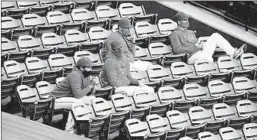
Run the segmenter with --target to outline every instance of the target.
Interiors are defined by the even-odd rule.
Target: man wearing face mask
[[[73,70],[64,80],[60,82],[52,92],[52,96],[56,98],[55,105],[55,109],[70,109],[72,104],[73,103],[77,101],[79,99],[85,96],[89,96],[93,90],[96,84],[96,82],[92,79],[91,75],[93,62],[87,57],[81,57],[77,62],[76,66]]]
[[[112,43],[111,41],[111,48],[110,52],[106,57],[105,63],[104,64],[102,78],[101,77],[103,85],[106,86],[114,86],[116,87],[134,85],[139,85],[139,82],[131,76],[130,71],[130,63],[127,63],[127,59],[125,55],[124,57],[124,47],[121,43],[117,41],[113,41]]]
[[[173,52],[176,54],[182,53],[186,53],[190,55],[188,62],[190,64],[194,64],[196,60],[200,59],[204,59],[213,62],[213,58],[212,57],[214,53],[217,46],[218,46],[226,52],[226,54],[227,54],[236,59],[242,55],[246,50],[248,45],[244,44],[238,49],[234,48],[233,48],[229,42],[223,37],[218,33],[214,33],[210,35],[206,42],[203,44],[199,43],[194,31],[186,29],[189,27],[188,15],[182,12],[178,12],[175,16],[174,18],[178,25],[178,27],[174,30],[170,36],[171,44],[173,48]]]

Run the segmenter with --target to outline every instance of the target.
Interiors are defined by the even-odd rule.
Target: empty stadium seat
[[[88,9],[81,8],[77,8],[79,9],[73,9],[71,13],[71,16],[74,22],[74,23],[78,23],[89,20],[96,20],[97,18],[95,12],[87,10]]]
[[[218,67],[220,72],[230,72],[235,70],[239,70],[243,69],[241,67],[240,61],[234,59],[229,56],[220,56],[217,61]]]
[[[49,57],[48,62],[51,70],[56,69],[68,68],[70,73],[71,70],[73,65],[73,64],[69,58],[62,54],[51,54]]]
[[[10,41],[9,39],[2,37],[1,40],[1,52],[3,53],[7,53],[13,51],[18,51],[18,47],[16,42],[14,41]]]
[[[157,94],[158,94],[159,99],[161,103],[165,103],[166,102],[170,103],[175,101],[184,100],[185,100],[185,98],[183,92],[174,88],[175,87],[168,86],[164,86],[166,87],[160,87]]]
[[[28,71],[28,73],[32,73],[41,72],[45,70],[49,70],[49,67],[47,62],[40,59],[36,57],[27,57],[25,61],[26,66]]]
[[[48,24],[46,18],[40,16],[36,14],[27,14],[23,15],[21,20],[24,26],[25,27],[29,27],[33,26],[44,25]]]
[[[23,103],[32,103],[32,104],[37,100],[39,100],[39,98],[37,94],[36,90],[33,89],[25,85],[21,85],[17,86],[17,91],[18,95],[21,105],[21,108],[23,109],[25,108],[22,108],[23,107]],[[24,111],[23,113],[25,113]]]
[[[28,14],[29,12],[29,8],[20,8],[22,9],[14,8],[10,8],[12,9],[8,9],[7,16],[9,16],[15,19],[21,19],[24,14]]]
[[[191,123],[188,117],[189,116],[187,116],[179,111],[177,110],[170,110],[172,111],[168,111],[166,114],[167,117],[172,128],[184,128],[192,125],[191,124]]]
[[[193,76],[195,75],[195,71],[194,71],[193,67],[183,62],[175,62],[171,64],[171,71],[174,78],[189,76]]]
[[[65,33],[65,38],[67,42],[68,45],[77,44],[85,43],[86,42],[90,41],[87,33],[83,33],[78,30],[72,29],[74,30],[67,30]]]
[[[80,9],[84,8],[89,10],[93,10],[91,9],[95,7],[92,7],[96,5],[96,1],[86,1],[74,0],[73,2],[75,3],[75,7],[78,8],[82,8]]]
[[[22,28],[23,27],[20,20],[15,19],[11,17],[9,17],[5,16],[7,17],[2,17],[1,20],[2,26],[1,30],[7,30],[17,28]]]
[[[154,35],[158,35],[159,33],[159,29],[158,31],[157,25],[150,24],[149,22],[145,21],[138,21],[140,22],[136,22],[135,25],[135,30],[137,37],[142,37]]]
[[[122,18],[124,17],[128,17],[138,15],[145,15],[144,8],[141,6],[137,6],[131,3],[122,3],[119,5],[119,9],[118,7],[121,16]]]
[[[163,131],[169,130],[171,129],[168,121],[164,119],[158,115],[157,114],[154,114],[146,116],[146,120],[148,124],[149,128],[152,133],[165,132]]]
[[[198,133],[198,139],[201,140],[219,140],[219,136],[216,135],[210,132],[206,131]]]
[[[146,90],[138,89],[140,90],[135,90],[134,92],[133,99],[136,107],[142,107],[154,105],[158,104],[158,101],[156,95],[152,92],[154,91],[150,92]]]
[[[20,51],[25,51],[23,50],[27,51],[26,50],[38,49],[42,48],[41,41],[35,38],[30,35],[23,35],[19,36],[19,37],[17,41],[19,48]]]
[[[219,131],[220,137],[221,135],[222,140],[226,140],[235,139],[242,140],[244,139],[242,135],[236,130],[234,128],[228,127],[223,127],[225,128],[221,128]]]
[[[101,27],[105,29],[109,29],[110,25],[109,26],[110,20],[108,19],[103,19],[99,20],[90,20],[86,21],[86,31],[89,32],[90,28],[93,27]]]
[[[91,100],[92,106],[96,116],[99,117],[97,116],[109,115],[110,115],[110,114],[115,112],[115,108],[114,110],[113,105],[112,103],[107,101],[102,98],[95,98]]]
[[[90,28],[88,33],[91,40],[92,41],[99,41],[97,42],[101,41],[100,42],[105,40],[111,33],[111,31],[109,30],[107,30],[101,27],[92,27]]]
[[[54,25],[66,23],[71,23],[72,21],[72,20],[70,16],[65,14],[60,11],[51,11],[49,12],[48,12],[46,17],[49,24],[50,25]]]
[[[28,28],[18,28],[11,30],[11,37],[10,35],[11,39],[12,40],[16,41],[19,37],[19,36],[24,35],[33,35],[33,30],[35,30],[31,27],[26,27]]]
[[[125,122],[127,133],[128,138],[133,139],[144,139],[145,135],[149,134],[151,133],[146,122],[143,122],[137,119],[129,119],[125,121]]]
[[[62,77],[63,73],[64,72],[60,69],[57,69],[53,70],[46,70],[41,73],[42,77],[41,81],[42,79],[42,81],[46,81],[52,84],[54,84],[56,79],[59,77]]]
[[[237,115],[235,111],[233,110],[231,106],[229,106],[225,103],[219,103],[214,105],[212,111],[213,109],[213,112],[215,119],[219,120],[220,119],[227,119],[235,117],[237,117]]]
[[[232,82],[232,84],[234,88],[235,92],[252,92],[256,93],[257,91],[256,82],[253,81],[245,77],[235,77]]]
[[[2,107],[3,107],[9,103],[12,103],[15,92],[16,87],[19,83],[19,77],[14,77],[10,78],[4,77],[2,75],[1,80],[2,78],[1,83],[1,98],[2,104],[1,102]],[[9,98],[9,102],[6,103],[4,100],[6,99]],[[2,70],[3,72],[3,69]]]
[[[165,55],[171,54],[172,50],[171,47],[166,45],[162,43],[150,43],[148,48],[149,50],[149,54],[150,52],[151,57],[159,57]]]
[[[37,2],[25,2],[17,1],[17,4],[18,8],[22,9],[23,8],[27,8],[37,6],[39,6],[39,2],[35,1]]]
[[[44,47],[47,48],[53,48],[64,47],[66,44],[64,38],[61,38],[63,37],[57,35],[57,34],[49,32],[50,33],[43,33],[41,39]]]
[[[196,60],[195,64],[194,62],[194,67],[197,75],[201,75],[213,73],[219,73],[219,72],[218,68],[216,64],[208,61],[209,60],[202,59],[198,59],[200,60]]]
[[[166,55],[162,57],[163,65],[165,67],[170,67],[171,65],[171,63],[178,62],[185,62],[186,64],[187,60],[187,54],[169,54],[167,55]]]
[[[45,17],[47,14],[52,8],[52,6],[50,5],[43,5],[39,6],[36,6],[30,7],[30,13],[32,14],[36,14],[40,16]]]
[[[35,30],[35,36],[40,38],[43,34],[44,33],[50,33],[48,32],[52,33],[51,32],[53,33],[60,34],[60,25],[40,25],[36,27]]]
[[[241,65],[242,63],[242,68],[245,69],[256,69],[257,67],[257,56],[252,53],[245,53],[241,55],[240,59]]]
[[[23,74],[27,74],[26,68],[21,64],[14,60],[9,60],[4,62],[4,67],[8,78],[9,77],[14,77],[19,76]]]
[[[60,34],[63,35],[65,34],[67,30],[78,30],[84,33],[86,32],[86,23],[84,22],[80,22],[82,23],[63,23],[60,28]]]
[[[143,57],[149,57],[150,55],[148,51],[148,49],[144,48],[142,48],[136,45],[135,48],[135,58],[139,58],[139,59]]]
[[[214,119],[214,118],[211,111],[209,111],[204,108],[200,106],[195,106],[190,108],[188,113],[189,115],[190,121],[191,119],[192,124],[198,124],[207,123],[215,120]]]
[[[164,19],[159,19],[158,24],[158,26],[160,34],[166,34],[170,35],[175,28],[177,28],[177,23],[174,21],[168,18],[162,18]]]
[[[172,79],[172,78],[171,74],[170,69],[162,67],[163,66],[157,65],[150,65],[149,67],[148,65],[147,72],[150,82],[153,81],[161,81],[163,79]]]
[[[257,129],[257,124],[255,123],[248,123],[244,125],[242,131],[243,129],[243,131],[245,138],[245,139],[249,140],[253,140],[257,138],[257,132],[256,127]]]
[[[53,92],[54,86],[49,83],[45,81],[40,81],[38,82],[37,82],[35,87],[36,87],[37,92],[40,99],[49,98],[51,94],[52,90]]]
[[[3,1],[1,5],[2,10],[3,9],[16,8],[17,8],[16,1]]]
[[[114,9],[106,5],[100,5],[102,6],[97,6],[95,10],[96,14],[98,19],[110,18],[110,19],[114,18],[118,18],[119,19],[120,17],[118,9]]]
[[[247,100],[242,100],[238,101],[236,106],[239,116],[253,116],[257,117],[257,104],[252,102],[253,101]]]
[[[65,3],[65,2],[61,3],[53,3],[52,6],[54,8],[51,8],[55,11],[59,11],[62,12],[66,14],[69,14],[74,7],[74,4],[71,2],[66,3],[68,2]]]
[[[185,84],[183,88],[184,94],[185,94],[185,98],[188,100],[194,100],[202,98],[208,98],[210,97],[209,92],[207,88],[208,87],[199,86],[201,85],[194,83],[190,83],[192,84]]]
[[[133,106],[132,104],[133,104],[129,98],[129,97],[121,93],[117,93],[113,95],[112,94],[111,99],[113,104],[116,111],[116,112],[118,111],[127,110],[131,110]]]

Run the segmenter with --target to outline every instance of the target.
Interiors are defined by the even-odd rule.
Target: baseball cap
[[[115,49],[123,45],[118,41],[114,41],[110,43],[112,44],[111,45],[112,49]]]
[[[84,56],[82,57],[78,60],[76,65],[77,67],[81,67],[85,66],[92,67],[93,64],[91,60],[87,57]]]
[[[128,18],[123,18],[119,20],[118,25],[124,28],[132,28],[132,26]]]
[[[176,22],[179,21],[184,21],[188,20],[189,16],[182,12],[180,12],[176,13],[176,15],[174,17],[174,18]]]

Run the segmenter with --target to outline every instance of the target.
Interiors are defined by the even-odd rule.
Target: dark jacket
[[[102,81],[104,84],[104,86],[113,86],[117,87],[121,86],[138,85],[138,81],[131,76],[130,71],[130,64],[128,58],[123,56],[121,59],[117,58],[113,53],[109,53],[106,58],[106,60],[104,64],[102,78],[101,76]]]
[[[84,78],[83,73],[75,67],[71,73],[62,81],[58,84],[54,90],[53,89],[52,96],[53,96],[57,98],[62,97],[74,97],[78,99],[81,98],[86,95],[90,94],[92,87],[90,84],[91,76]]]
[[[111,46],[111,42],[116,41],[120,43],[123,47],[124,55],[129,58],[129,61],[132,62],[134,61],[135,51],[135,44],[133,44],[129,41],[128,41],[126,37],[123,36],[117,31],[113,33],[109,36],[108,37],[105,42],[105,46],[102,52],[103,60],[106,60],[106,56],[110,53],[111,53]]]
[[[173,52],[176,54],[187,53],[191,56],[195,53],[199,51],[200,49],[196,47],[197,39],[195,35],[194,31],[190,30],[183,30],[178,28],[174,30],[170,36],[171,44],[173,48]]]

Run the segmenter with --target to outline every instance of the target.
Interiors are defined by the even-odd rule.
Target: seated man
[[[194,64],[194,62],[198,59],[205,59],[211,62],[213,62],[213,58],[212,57],[215,51],[215,48],[218,46],[222,49],[229,55],[234,58],[237,58],[245,52],[247,48],[247,44],[244,44],[238,49],[233,48],[229,42],[223,37],[219,34],[217,33],[213,33],[207,40],[203,45],[199,43],[194,32],[195,31],[187,30],[189,26],[188,16],[182,12],[178,12],[175,16],[175,21],[177,22],[178,26],[172,33],[170,36],[171,44],[173,47],[173,51],[175,54],[184,53],[188,53],[190,56],[188,62],[190,64]]]
[[[79,99],[85,96],[89,96],[93,90],[96,84],[96,82],[92,79],[91,75],[93,62],[90,59],[86,57],[81,57],[77,62],[76,66],[73,70],[64,80],[60,82],[52,92],[52,96],[56,98],[55,103],[55,109],[70,109],[72,104],[73,103],[77,101]]]
[[[139,85],[139,81],[133,78],[132,77],[130,73],[130,67],[129,58],[125,57],[123,51],[123,45],[116,41],[112,41],[114,42],[111,42],[111,49],[110,53],[106,56],[106,59],[103,68],[103,73],[101,78],[104,85],[105,86],[113,86],[117,87],[121,86],[138,85]]]

